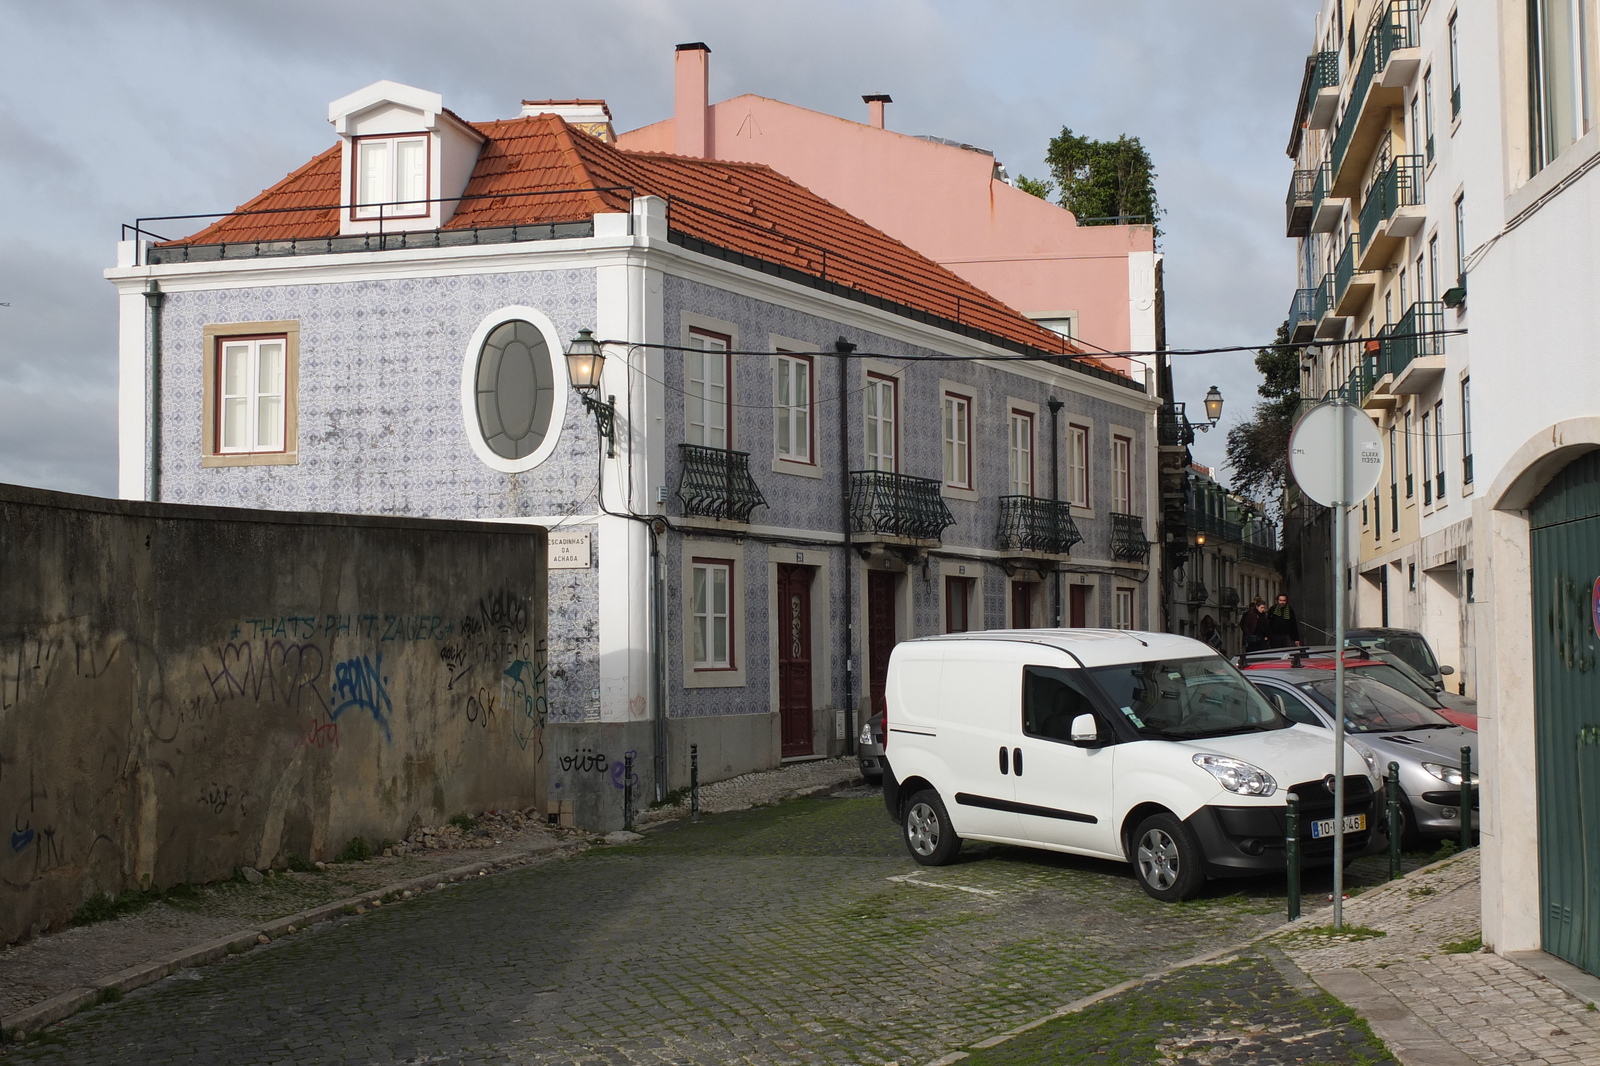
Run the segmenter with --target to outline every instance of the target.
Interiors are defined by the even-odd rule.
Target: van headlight
[[[1260,768],[1240,760],[1213,754],[1197,754],[1192,758],[1195,764],[1213,775],[1225,790],[1238,794],[1256,796],[1270,796],[1277,790],[1276,780],[1268,773]]]
[[[1462,782],[1462,774],[1459,767],[1427,762],[1420,764],[1426,772],[1445,783],[1458,788]],[[1478,784],[1478,776],[1474,775],[1472,783],[1475,788]]]

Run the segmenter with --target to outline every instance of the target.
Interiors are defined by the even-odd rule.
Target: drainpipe
[[[1063,402],[1053,396],[1046,401],[1051,417],[1051,501],[1059,501],[1059,414],[1064,406]],[[1063,572],[1058,568],[1055,577],[1055,611],[1054,624],[1055,628],[1061,628],[1063,624]]]
[[[651,560],[653,642],[652,655],[652,701],[655,707],[653,773],[655,780],[655,798],[657,802],[664,800],[667,792],[668,752],[668,727],[665,700],[665,665],[666,631],[664,602],[665,594],[661,561],[660,540],[656,527],[652,524],[646,528],[650,536]]]
[[[147,439],[148,457],[147,480],[147,499],[156,503],[161,499],[160,473],[161,451],[161,307],[164,296],[156,279],[150,279],[144,292],[148,308],[148,335],[150,396],[147,406]]]
[[[853,539],[851,515],[850,466],[848,457],[849,425],[848,401],[849,391],[849,355],[857,346],[841,337],[834,343],[838,364],[839,426],[841,493],[841,525],[843,533],[843,598],[844,620],[843,633],[845,725],[845,754],[856,754],[855,703],[855,685],[852,654],[854,645],[853,574]]]

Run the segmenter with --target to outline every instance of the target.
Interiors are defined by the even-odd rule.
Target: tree
[[[1281,512],[1283,496],[1289,480],[1288,461],[1289,438],[1300,409],[1300,364],[1303,348],[1270,347],[1259,349],[1254,363],[1264,378],[1257,391],[1261,398],[1250,418],[1229,431],[1226,458],[1233,472],[1232,483],[1234,491],[1261,504],[1273,513]],[[1289,325],[1286,321],[1278,329],[1274,344],[1288,344]]]
[[[1017,188],[1038,198],[1048,200],[1055,186],[1053,181],[1036,179],[1019,174],[1016,184]]]
[[[1074,134],[1070,128],[1065,127],[1051,140],[1046,155],[1055,187],[1060,190],[1059,203],[1082,220],[1093,218],[1132,218],[1156,226],[1161,213],[1155,189],[1156,174],[1148,153],[1138,138],[1121,135],[1114,141],[1099,141]]]

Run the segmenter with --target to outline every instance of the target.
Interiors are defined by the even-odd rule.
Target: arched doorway
[[[1531,503],[1529,515],[1534,663],[1534,688],[1542,944],[1545,950],[1590,972],[1600,972],[1600,451],[1591,451],[1562,468]]]

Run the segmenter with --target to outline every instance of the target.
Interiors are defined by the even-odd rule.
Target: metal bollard
[[[1460,837],[1460,845],[1463,850],[1473,847],[1472,818],[1473,805],[1472,770],[1472,748],[1463,746],[1460,750],[1461,760],[1460,813],[1461,832]]]
[[[634,826],[633,795],[633,754],[630,752],[625,755],[624,766],[624,830],[631,832]]]
[[[1389,762],[1386,780],[1387,810],[1389,833],[1389,880],[1401,878],[1401,819],[1399,771],[1397,762]]]
[[[691,759],[690,776],[691,822],[698,822],[700,818],[699,785],[697,744],[691,744],[690,753]]]
[[[1285,851],[1286,857],[1288,921],[1298,920],[1301,915],[1301,895],[1299,821],[1299,802],[1297,794],[1291,793],[1287,794]]]

